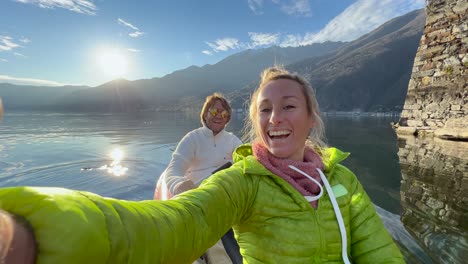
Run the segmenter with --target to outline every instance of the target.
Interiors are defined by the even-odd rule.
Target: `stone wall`
[[[400,120],[396,127],[397,134],[410,134],[419,135],[461,140],[468,140],[468,90],[467,86],[468,76],[468,57],[467,53],[468,47],[468,2],[464,0],[428,0],[426,10],[427,16],[425,28],[415,59],[406,99]]]

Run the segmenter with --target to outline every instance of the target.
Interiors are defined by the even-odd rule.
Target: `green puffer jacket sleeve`
[[[139,202],[118,200],[99,196],[91,193],[58,188],[18,187],[0,189],[0,208],[14,214],[24,216],[34,228],[39,249],[38,264],[72,263],[95,263],[190,263],[199,257],[223,235],[234,224],[247,212],[254,196],[251,186],[254,182],[246,177],[242,177],[242,173],[238,167],[234,166],[226,170],[217,173],[218,177],[212,177],[205,184],[206,188],[200,188],[183,194],[169,201],[143,201]],[[209,212],[204,208],[210,208]]]

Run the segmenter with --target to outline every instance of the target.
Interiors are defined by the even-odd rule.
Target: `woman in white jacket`
[[[166,199],[178,194],[197,187],[202,181],[211,175],[214,171],[232,160],[232,153],[241,143],[238,137],[231,133],[224,130],[231,117],[232,110],[227,100],[220,93],[215,93],[207,97],[201,111],[200,116],[202,127],[193,130],[185,135],[179,143],[167,168],[159,180],[155,192],[154,199]],[[208,263],[224,263],[228,264],[232,263],[229,257],[226,253],[220,240],[218,243],[207,251]]]

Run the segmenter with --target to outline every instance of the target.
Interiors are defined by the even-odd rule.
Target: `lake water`
[[[14,112],[6,114],[0,125],[0,186],[55,186],[90,191],[105,196],[134,200],[152,199],[155,182],[169,161],[171,153],[178,141],[189,131],[200,126],[199,116],[177,113],[99,114],[72,114],[33,112],[34,113]],[[352,153],[344,164],[353,170],[376,205],[387,227],[401,245],[410,263],[431,263],[426,254],[404,229],[399,219],[400,207],[400,167],[397,152],[396,137],[390,126],[390,121],[396,121],[397,117],[325,117],[328,144]],[[243,116],[234,116],[227,130],[241,137],[243,124]]]

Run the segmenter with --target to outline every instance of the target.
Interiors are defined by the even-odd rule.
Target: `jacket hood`
[[[333,147],[327,148],[321,148],[315,151],[320,155],[324,164],[324,172],[330,171],[340,162],[346,159],[350,154],[349,152],[344,152],[338,149]],[[244,163],[248,163],[253,162],[258,163],[254,157],[252,149],[251,144],[243,144],[236,149],[233,154],[233,161],[236,162],[243,161]],[[252,173],[264,175],[271,174],[271,172],[262,166],[244,166],[246,173]]]

